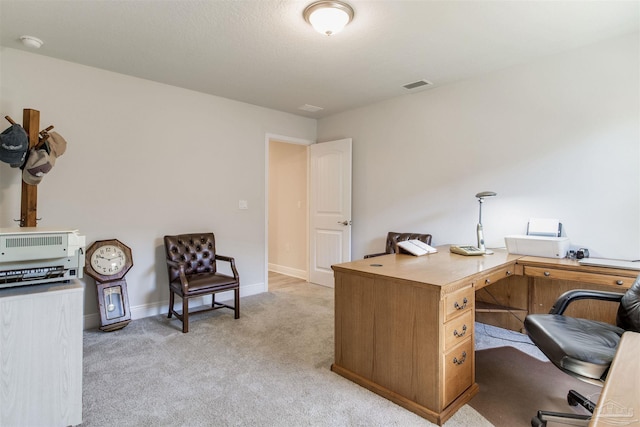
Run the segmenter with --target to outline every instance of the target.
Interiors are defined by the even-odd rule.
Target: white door
[[[350,138],[339,140],[310,145],[310,231],[309,235],[310,251],[309,282],[332,287],[334,283],[332,265],[351,261],[351,204],[352,140]]]

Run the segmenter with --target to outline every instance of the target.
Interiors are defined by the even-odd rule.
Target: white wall
[[[595,256],[640,259],[640,223],[639,46],[637,34],[546,58],[529,65],[508,69],[333,116],[318,121],[318,141],[352,137],[354,158],[353,233],[353,258],[383,249],[386,231],[422,231],[434,234],[434,243],[474,243],[478,209],[475,193],[488,189],[499,195],[484,202],[483,219],[488,246],[503,246],[503,235],[524,232],[529,217],[560,217],[574,246],[589,248]],[[67,151],[38,188],[39,225],[77,227],[89,242],[116,237],[132,248],[135,265],[127,276],[133,316],[149,315],[166,306],[168,296],[161,238],[165,234],[204,230],[215,231],[219,252],[237,257],[243,295],[263,291],[265,278],[265,135],[272,134],[315,141],[317,123],[313,120],[3,47],[0,51],[0,106],[3,113],[21,122],[23,107],[41,110],[41,129],[51,124],[70,143]],[[5,164],[0,164],[0,227],[12,227],[20,212],[20,174]],[[97,322],[93,279],[86,278],[85,308],[86,320]],[[248,200],[249,210],[238,210],[239,199]]]
[[[270,133],[315,141],[316,121],[263,108],[3,47],[0,51],[0,88],[2,117],[8,115],[21,123],[23,108],[38,109],[41,114],[41,129],[51,124],[68,142],[68,149],[38,187],[38,206],[39,226],[65,226],[79,229],[89,244],[97,240],[117,238],[133,249],[134,266],[127,276],[132,315],[139,317],[164,310],[168,297],[162,238],[165,234],[209,230],[215,233],[219,253],[235,257],[241,280],[241,296],[261,292],[265,289],[265,135]],[[17,170],[0,163],[0,227],[13,227],[20,213],[21,178]],[[85,321],[97,323],[95,293],[92,278],[85,278]],[[248,200],[249,210],[238,210],[239,199]]]
[[[640,259],[640,221],[639,52],[638,33],[539,60],[534,63],[491,73],[461,82],[394,99],[320,120],[318,124],[318,141],[353,137],[353,258],[383,249],[387,231],[433,233],[435,245],[449,243],[474,243],[478,211],[477,192],[488,190],[497,192],[499,196],[485,200],[483,207],[485,238],[489,247],[504,247],[504,235],[524,234],[529,217],[560,218],[574,246],[589,248],[593,256],[629,259]]]

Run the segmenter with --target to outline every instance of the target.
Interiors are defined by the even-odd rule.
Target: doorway
[[[302,140],[266,134],[265,194],[265,282],[264,290],[269,292],[269,273],[274,272],[325,286],[334,287],[331,265],[351,261],[351,198],[352,138],[325,142],[313,145],[312,141]]]
[[[308,161],[307,146],[313,142],[277,136],[267,135],[267,177],[266,182],[267,206],[266,210],[267,218],[266,231],[267,235],[266,254],[265,291],[271,290],[272,277],[280,277],[279,281],[274,281],[274,286],[282,282],[282,275],[307,282],[308,276]]]

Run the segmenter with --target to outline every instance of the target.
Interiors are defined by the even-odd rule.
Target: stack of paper
[[[399,247],[414,255],[419,256],[437,252],[437,249],[419,240],[415,239],[413,240],[401,241],[397,243],[398,247]]]

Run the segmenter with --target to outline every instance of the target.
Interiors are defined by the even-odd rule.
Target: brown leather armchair
[[[170,235],[164,236],[164,241],[169,281],[170,296],[168,318],[172,318],[173,313],[183,324],[183,332],[187,333],[189,329],[189,316],[188,303],[190,298],[212,294],[212,304],[210,308],[198,310],[197,312],[215,310],[221,308],[229,308],[234,310],[235,319],[239,319],[239,290],[240,282],[234,258],[216,254],[215,238],[213,233],[193,233],[195,234]],[[234,290],[234,306],[216,302],[215,293]],[[229,262],[233,276],[222,274],[217,271],[217,261]],[[182,300],[182,315],[174,310],[174,301],[176,293]]]
[[[413,240],[417,239],[427,244],[427,245],[431,245],[432,235],[430,234],[406,233],[389,232],[387,236],[385,252],[365,255],[364,258],[369,258],[389,254],[397,253],[398,251],[397,243],[400,241]]]

